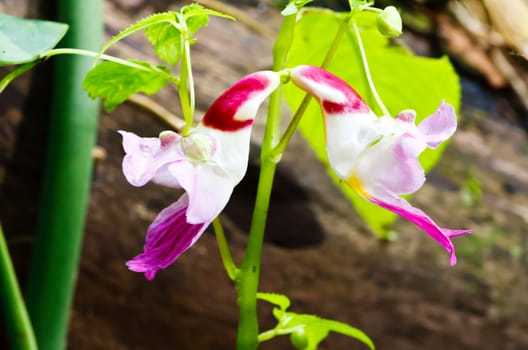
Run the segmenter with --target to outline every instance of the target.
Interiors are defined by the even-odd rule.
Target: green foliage
[[[150,26],[145,30],[145,34],[152,45],[154,50],[160,59],[174,65],[177,64],[181,57],[183,52],[183,42],[179,30],[171,23],[157,23]]]
[[[389,41],[378,33],[376,26],[376,14],[365,11],[356,14],[354,18],[359,25],[374,82],[381,97],[393,116],[405,109],[414,109],[417,113],[417,122],[432,114],[444,99],[458,110],[460,98],[460,90],[458,77],[446,56],[439,59],[416,57],[402,47],[390,45]],[[302,64],[321,65],[327,51],[344,15],[321,9],[305,9],[296,28],[291,51],[288,57],[288,68]],[[375,112],[381,113],[369,89],[362,65],[354,34],[351,29],[344,37],[333,60],[326,69],[346,80],[360,93]],[[328,167],[330,174],[374,232],[381,237],[386,237],[390,225],[397,216],[362,199],[348,186],[340,182]],[[321,161],[327,165],[323,119],[319,106],[311,102],[300,124],[300,130]],[[425,150],[420,159],[425,171],[431,169],[438,161],[446,144],[444,144],[435,150]],[[289,84],[285,89],[285,96],[290,107],[295,111],[305,93]]]
[[[64,35],[68,29],[67,25],[62,23],[40,20],[32,20],[19,18],[0,13],[0,65],[6,65],[19,64],[33,61],[39,59],[41,54],[49,50],[55,46]]]
[[[285,296],[281,294],[273,293],[257,293],[257,298],[259,299],[275,305],[279,307],[281,309],[285,310],[289,307],[291,303],[288,297]]]
[[[188,33],[188,37],[189,39],[196,34],[197,31],[201,28],[207,26],[208,22],[208,16],[214,16],[234,20],[232,16],[227,15],[220,12],[208,9],[198,4],[192,4],[183,7],[180,11],[182,14],[186,24]]]
[[[138,92],[143,92],[148,94],[152,94],[157,92],[169,82],[170,78],[168,70],[164,67],[158,66],[154,66],[144,62],[130,60],[131,65],[125,65],[113,62],[104,62],[99,64],[88,72],[83,83],[83,88],[88,91],[89,95],[93,98],[100,97],[103,101],[103,106],[107,111],[111,111],[119,104],[123,102],[132,94]]]
[[[128,36],[140,30],[145,29],[151,26],[162,23],[175,23],[175,17],[174,12],[166,12],[162,13],[158,13],[145,18],[135,23],[115,36],[104,45],[100,50],[100,54],[103,54],[109,47]]]
[[[292,15],[297,13],[307,4],[313,1],[314,0],[292,0],[294,1],[289,1],[287,5],[281,12],[282,16],[287,16]]]
[[[260,342],[271,339],[279,335],[290,335],[290,339],[292,343],[297,349],[306,350],[316,350],[321,342],[328,336],[331,331],[345,335],[355,339],[367,345],[371,350],[375,349],[373,342],[364,332],[356,328],[341,322],[326,319],[311,315],[288,312],[287,309],[291,304],[289,298],[281,294],[265,293],[258,293],[257,298],[278,306],[273,309],[273,314],[278,322],[277,326],[272,330],[262,333],[259,337]]]
[[[185,41],[194,42],[193,37],[199,29],[208,24],[208,16],[211,15],[232,19],[232,17],[219,12],[205,8],[198,4],[191,4],[181,8],[179,12],[172,11],[154,14],[139,21],[129,27],[114,37],[104,45],[99,54],[104,53],[109,47],[126,37],[138,31],[145,29],[145,33],[153,48],[159,58],[166,62],[174,65],[178,63],[183,53],[183,44]]]

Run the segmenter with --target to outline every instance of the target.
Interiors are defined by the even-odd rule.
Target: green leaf
[[[125,65],[112,62],[102,62],[88,72],[83,83],[83,88],[88,91],[89,95],[93,98],[100,97],[103,101],[103,106],[107,111],[111,111],[118,105],[126,100],[132,93],[143,92],[149,94],[155,93],[165,86],[170,79],[169,71],[166,67],[154,66],[144,62],[130,60],[130,65]]]
[[[273,330],[262,333],[259,337],[259,341],[269,340],[278,335],[289,335],[293,345],[298,349],[309,350],[316,350],[320,342],[324,340],[328,335],[330,331],[342,334],[358,340],[362,342],[372,350],[375,349],[373,342],[364,332],[359,329],[338,321],[330,320],[313,315],[303,314],[299,314],[292,312],[285,312],[291,303],[288,297],[282,294],[270,293],[257,293],[257,298],[268,302],[279,307],[273,309],[273,314],[279,323]]]
[[[376,27],[376,14],[363,11],[355,15],[360,30],[374,83],[382,99],[393,116],[405,109],[414,109],[417,113],[417,121],[420,121],[433,113],[444,99],[458,110],[460,99],[460,90],[458,77],[448,59],[444,57],[439,59],[416,57],[401,47],[389,45],[389,41],[378,33]],[[288,58],[288,67],[294,67],[301,64],[321,65],[340,23],[342,15],[330,11],[318,9],[306,9],[296,28],[291,51]],[[369,89],[355,41],[354,34],[351,29],[343,38],[334,58],[327,69],[345,80],[359,92],[375,112],[381,113]],[[332,177],[373,231],[381,237],[386,237],[390,225],[396,220],[396,215],[372,204],[361,198],[348,186],[340,181],[327,166]],[[319,106],[312,100],[300,124],[300,130],[321,161],[327,165],[324,135],[324,125]],[[426,150],[419,159],[427,172],[437,163],[445,147],[445,143],[435,150]],[[289,107],[295,111],[305,93],[289,83],[284,90]]]
[[[290,334],[299,336],[301,335],[300,339],[306,342],[305,350],[317,349],[318,345],[328,336],[330,331],[342,334],[355,339],[367,345],[371,350],[375,349],[374,343],[364,332],[359,329],[338,321],[321,318],[317,316],[304,314],[298,314],[291,312],[286,312],[280,321],[278,329],[288,330]],[[300,340],[295,338],[291,340]]]
[[[228,15],[217,11],[205,8],[199,4],[191,4],[183,7],[180,12],[183,16],[186,23],[188,32],[187,38],[191,39],[199,29],[208,25],[208,17],[209,15],[225,18],[234,20],[234,17]]]
[[[181,57],[183,51],[182,38],[181,32],[171,23],[156,23],[146,28],[145,34],[153,46],[154,49],[159,58],[173,65],[177,64]]]
[[[66,24],[48,21],[24,19],[0,13],[0,65],[17,64],[25,63],[39,59],[41,54],[53,48],[65,34],[68,28]]]
[[[121,32],[115,36],[104,45],[101,49],[99,53],[101,55],[111,46],[126,37],[138,31],[149,27],[153,25],[166,22],[176,24],[175,12],[164,12],[155,14],[140,20]]]
[[[307,4],[313,1],[314,0],[292,0],[294,1],[289,1],[287,5],[281,12],[282,16],[287,16],[292,15],[297,13]]]
[[[261,292],[257,293],[257,298],[264,301],[268,302],[272,304],[280,307],[280,309],[285,310],[289,307],[291,303],[288,297],[284,295],[280,294],[272,293],[264,293]]]
[[[162,13],[149,17],[144,20],[139,22],[132,26],[133,32],[146,27],[145,34],[153,46],[154,50],[160,59],[174,65],[178,63],[183,53],[183,44],[185,39],[192,43],[193,37],[198,30],[208,24],[208,16],[213,15],[228,18],[233,18],[213,10],[206,9],[202,6],[198,4],[191,4],[180,9],[179,13],[175,12],[170,12]],[[123,33],[128,35],[129,29]],[[181,22],[185,20],[185,25]]]

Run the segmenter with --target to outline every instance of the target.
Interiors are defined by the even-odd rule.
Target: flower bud
[[[396,38],[402,34],[402,22],[401,17],[397,9],[393,6],[387,6],[377,17],[377,27],[379,32],[383,35],[389,38]]]
[[[184,154],[191,162],[196,163],[203,163],[207,161],[211,158],[214,153],[216,148],[215,141],[212,136],[202,133],[192,133],[187,136],[183,137],[180,142],[182,150]]]
[[[292,344],[296,349],[303,350],[307,348],[308,344],[308,337],[303,326],[290,334],[290,340]]]

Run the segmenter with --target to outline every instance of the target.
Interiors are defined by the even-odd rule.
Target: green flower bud
[[[292,344],[296,349],[303,350],[308,346],[308,337],[306,333],[305,334],[305,329],[306,328],[302,327],[296,330],[290,334],[290,340]]]
[[[209,135],[202,133],[192,133],[187,136],[181,138],[180,145],[181,143],[181,148],[185,156],[192,162],[197,164],[207,162],[212,156],[216,150],[216,146],[213,138]]]
[[[401,17],[397,9],[393,6],[387,6],[377,17],[377,27],[379,32],[383,35],[389,38],[396,38],[402,34],[402,22]]]

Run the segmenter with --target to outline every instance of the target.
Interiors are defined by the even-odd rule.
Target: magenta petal
[[[423,230],[436,240],[436,241],[450,253],[450,264],[455,265],[457,261],[455,253],[455,248],[450,238],[463,234],[467,234],[471,233],[471,230],[453,230],[439,227],[429,216],[419,209],[412,206],[404,199],[397,197],[389,198],[392,203],[372,197],[368,198],[368,200],[377,205],[391,211],[412,222]]]
[[[143,253],[138,255],[126,263],[129,269],[136,272],[143,272],[148,280],[152,280],[158,270],[165,268],[171,264],[189,248],[195,243],[209,225],[210,221],[194,225],[187,222],[186,217],[186,213],[188,205],[188,195],[184,194],[179,200],[160,212],[154,221],[149,227]]]

